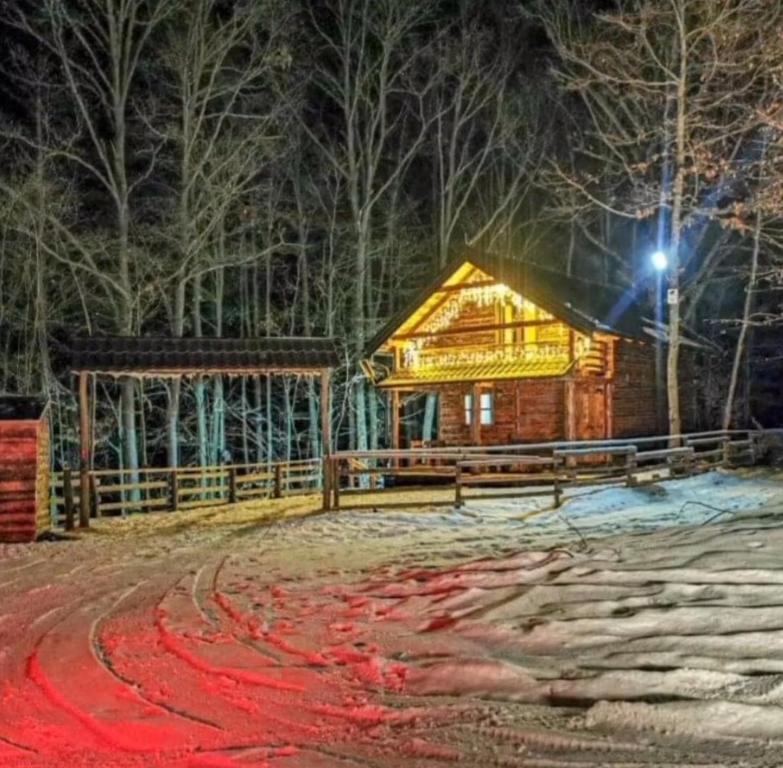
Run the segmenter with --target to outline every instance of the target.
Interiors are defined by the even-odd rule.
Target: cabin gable
[[[493,381],[565,376],[576,367],[587,369],[601,367],[610,336],[587,333],[562,319],[467,260],[423,300],[380,345],[379,351],[392,359],[392,374],[379,383],[380,387],[424,386],[480,380]]]

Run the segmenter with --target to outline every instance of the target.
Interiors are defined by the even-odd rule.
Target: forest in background
[[[668,287],[679,291],[669,322],[711,341],[720,351],[704,357],[697,383],[703,426],[779,424],[781,239],[783,45],[780,3],[764,0],[499,0],[490,3],[396,0],[8,0],[2,5],[0,234],[0,392],[39,394],[51,398],[55,463],[76,466],[78,423],[73,381],[58,355],[68,335],[276,336],[336,335],[345,361],[334,381],[334,435],[340,448],[385,445],[386,404],[365,379],[358,364],[366,340],[423,280],[468,245],[622,288],[653,305],[657,285],[648,260],[655,249],[669,254]],[[319,440],[317,389],[307,379],[206,377],[180,381],[99,378],[96,382],[95,465],[124,467],[268,461],[316,454]],[[407,404],[410,430],[430,429],[433,413],[423,399]],[[669,370],[677,366],[678,343],[668,344]]]

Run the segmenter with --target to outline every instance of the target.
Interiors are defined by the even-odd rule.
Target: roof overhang
[[[340,361],[336,341],[332,338],[284,337],[238,338],[201,337],[192,338],[176,337],[134,337],[94,336],[71,339],[67,346],[70,359],[69,366],[72,371],[119,376],[153,377],[157,378],[204,375],[221,375],[290,374],[313,375],[336,367]]]

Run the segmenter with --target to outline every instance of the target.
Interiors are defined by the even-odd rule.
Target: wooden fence
[[[91,487],[92,517],[162,510],[172,511],[312,492],[322,488],[324,509],[442,504],[459,507],[470,500],[551,495],[555,506],[561,503],[565,488],[583,485],[639,485],[663,479],[686,476],[721,466],[736,466],[755,463],[760,453],[760,441],[772,431],[733,430],[686,434],[674,439],[664,436],[619,440],[538,443],[518,445],[340,452],[326,458],[279,463],[128,470],[93,470],[86,474]],[[80,512],[80,472],[66,470],[52,475],[52,504],[54,523],[72,529]],[[437,488],[439,499],[410,496],[407,491]],[[89,519],[79,519],[80,526],[89,525]],[[396,491],[402,491],[408,496],[404,501]]]
[[[327,508],[397,507],[425,503],[440,504],[459,507],[469,500],[551,495],[555,506],[559,506],[565,489],[570,486],[623,484],[633,486],[689,475],[715,468],[754,464],[760,454],[759,444],[766,431],[733,430],[696,433],[679,436],[675,439],[665,436],[620,440],[557,442],[518,445],[370,451],[337,453],[327,460],[330,489]],[[430,501],[412,500],[403,492],[425,488],[441,488],[453,484],[453,496]],[[361,500],[369,492],[373,494],[371,501]]]
[[[137,470],[91,470],[87,475],[91,485],[92,517],[162,510],[175,510],[235,503],[255,499],[277,497],[310,491],[320,487],[322,479],[322,461],[316,459],[287,462],[170,468],[145,468]],[[52,475],[52,506],[54,522],[69,530],[74,527],[80,508],[80,473],[75,470],[65,470]],[[79,520],[82,526],[88,525],[90,520]]]

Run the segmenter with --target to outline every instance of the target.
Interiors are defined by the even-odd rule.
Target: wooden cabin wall
[[[613,411],[613,437],[632,437],[658,434],[665,430],[665,426],[659,424],[656,412],[656,388],[655,349],[654,345],[619,339],[615,347],[615,372],[612,397]]]
[[[0,542],[22,542],[34,540],[38,534],[49,528],[49,479],[48,428],[45,420],[37,421],[0,421]]]
[[[481,445],[499,445],[520,442],[537,442],[563,439],[565,435],[565,382],[561,379],[528,379],[493,383],[482,390],[495,392],[495,424],[481,426]],[[445,445],[471,445],[471,428],[465,423],[464,406],[464,396],[473,392],[471,385],[454,385],[440,390],[439,441]]]
[[[483,347],[496,345],[497,341],[497,334],[494,330],[480,333],[461,333],[462,329],[473,326],[492,325],[498,322],[496,305],[492,304],[481,306],[475,303],[471,303],[466,306],[460,314],[453,320],[448,329],[450,334],[432,337],[427,345],[428,349],[438,349],[471,346],[472,347],[479,346]]]

